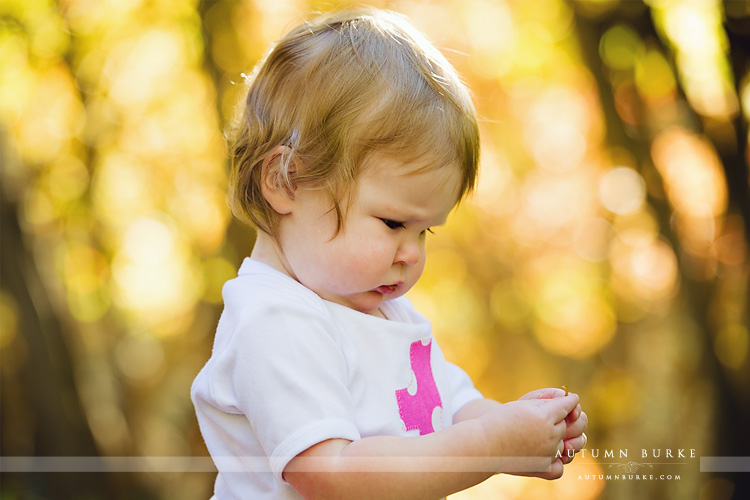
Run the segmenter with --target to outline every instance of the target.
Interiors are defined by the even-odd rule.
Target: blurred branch
[[[3,414],[25,408],[34,414],[25,417],[33,422],[33,436],[29,436],[34,448],[21,450],[9,448],[3,439],[2,454],[6,456],[32,454],[36,456],[96,456],[98,452],[84,414],[76,388],[73,372],[73,363],[65,341],[63,328],[56,315],[20,226],[16,204],[11,202],[7,193],[2,191],[0,203],[0,229],[2,248],[0,255],[0,281],[3,289],[13,297],[18,308],[19,332],[25,342],[28,355],[21,368],[10,379],[4,371],[2,385],[11,384],[21,389],[14,393],[23,395],[21,401],[3,401]],[[105,490],[102,475],[87,477],[84,482],[75,474],[56,474],[40,482],[32,473],[20,479],[32,491],[36,490],[45,497],[66,498],[79,498]],[[2,159],[3,172],[11,160],[6,150]],[[9,184],[3,181],[3,189]]]

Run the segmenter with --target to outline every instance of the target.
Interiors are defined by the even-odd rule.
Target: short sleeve
[[[260,444],[269,458],[272,471],[278,480],[289,461],[304,450],[324,440],[336,438],[355,440],[361,438],[354,422],[354,405],[348,387],[348,367],[344,352],[343,339],[333,321],[326,314],[305,303],[292,303],[281,306],[267,305],[263,311],[241,318],[234,333],[235,340],[227,347],[234,349],[233,384],[239,409],[247,418]]]
[[[446,361],[445,368],[451,389],[453,416],[464,406],[471,401],[477,399],[483,399],[482,393],[476,389],[472,381],[466,372],[456,365]]]

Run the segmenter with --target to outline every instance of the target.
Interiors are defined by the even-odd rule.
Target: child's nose
[[[419,242],[411,241],[404,241],[398,248],[394,261],[397,263],[401,263],[407,265],[413,265],[419,262],[421,254],[420,246]]]

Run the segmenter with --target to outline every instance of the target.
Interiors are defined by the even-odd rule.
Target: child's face
[[[401,296],[415,284],[423,272],[425,261],[425,239],[429,228],[443,224],[457,201],[460,180],[458,169],[442,167],[411,174],[409,166],[384,156],[375,156],[371,165],[360,177],[354,202],[348,207],[341,231],[334,237],[337,221],[329,195],[323,191],[297,189],[295,194],[294,209],[280,220],[279,239],[286,270],[297,280],[323,298],[365,313],[375,313],[383,301]]]

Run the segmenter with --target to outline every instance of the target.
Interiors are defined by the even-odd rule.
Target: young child
[[[468,91],[446,59],[399,14],[368,10],[329,15],[296,27],[273,47],[252,77],[233,149],[230,197],[236,216],[257,228],[257,240],[251,255],[224,289],[225,308],[218,325],[212,356],[193,383],[192,395],[204,439],[219,471],[214,490],[217,499],[368,498],[439,498],[472,486],[500,471],[555,479],[584,443],[587,420],[578,403],[578,396],[558,389],[541,389],[505,405],[483,398],[463,371],[445,360],[432,334],[430,323],[414,309],[404,294],[417,282],[425,266],[425,240],[432,227],[443,225],[452,209],[475,186],[480,136]]]

